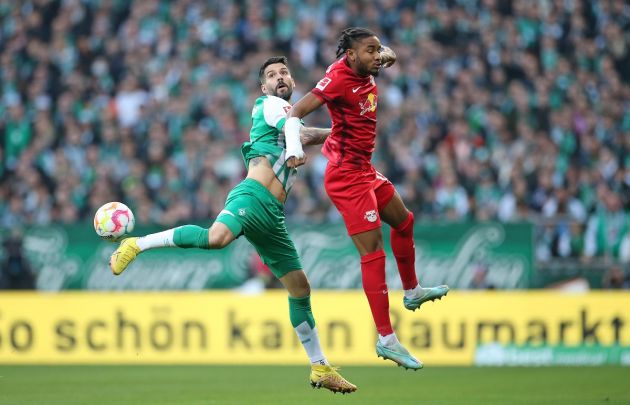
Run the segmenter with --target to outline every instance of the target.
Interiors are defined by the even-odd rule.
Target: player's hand
[[[300,166],[305,164],[307,160],[307,155],[305,154],[300,158],[294,157],[294,156],[287,159],[287,167],[292,168],[296,168]]]
[[[392,66],[396,61],[397,57],[395,52],[389,47],[387,46],[383,46],[381,52],[381,66],[384,68],[388,68]]]

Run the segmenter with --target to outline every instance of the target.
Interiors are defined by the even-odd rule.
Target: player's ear
[[[355,62],[356,58],[356,54],[354,50],[355,49],[349,48],[351,49],[347,49],[346,53],[347,57],[347,59],[351,61],[351,62]]]
[[[267,94],[266,84],[265,86],[265,84],[261,84],[261,90],[263,94]]]

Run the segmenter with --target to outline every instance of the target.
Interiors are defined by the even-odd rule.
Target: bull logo
[[[378,218],[376,211],[377,210],[371,210],[366,212],[364,217],[367,221],[372,222],[376,222]]]
[[[361,107],[361,111],[360,115],[363,115],[368,112],[374,112],[376,111],[377,103],[377,95],[373,94],[374,93],[369,93],[366,100],[363,102],[359,102],[359,106]]]

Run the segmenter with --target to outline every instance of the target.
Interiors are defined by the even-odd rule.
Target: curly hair
[[[338,45],[336,53],[336,58],[341,57],[346,51],[348,49],[352,48],[353,44],[357,41],[361,39],[377,35],[374,32],[368,29],[360,27],[351,27],[342,31],[341,35],[338,41]]]

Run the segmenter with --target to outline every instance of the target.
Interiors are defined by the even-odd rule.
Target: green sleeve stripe
[[[277,130],[281,131],[285,124],[286,120],[286,118],[281,118],[276,124],[276,126],[275,126]]]

